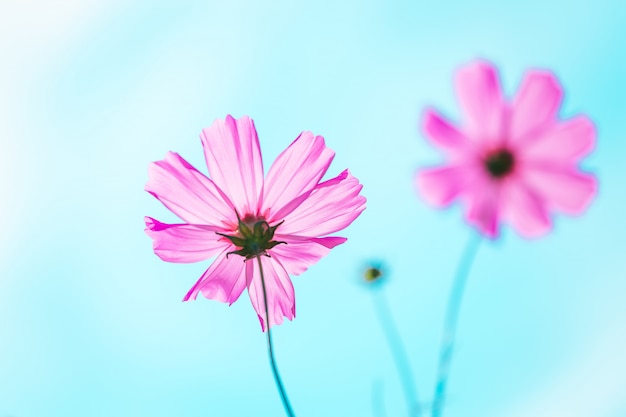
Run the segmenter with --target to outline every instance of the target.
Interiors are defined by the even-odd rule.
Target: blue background
[[[217,117],[250,115],[256,122],[266,166],[304,129],[323,135],[337,154],[329,176],[347,167],[363,182],[369,208],[342,234],[350,239],[295,281],[298,317],[274,331],[278,364],[297,416],[372,416],[372,388],[382,395],[388,416],[406,415],[400,385],[373,309],[371,290],[358,281],[363,266],[381,258],[390,269],[384,289],[405,342],[422,402],[430,402],[445,304],[457,260],[471,234],[458,206],[442,212],[429,208],[414,191],[413,176],[416,168],[441,162],[440,154],[426,143],[417,126],[422,107],[431,104],[458,120],[451,80],[455,68],[479,56],[498,64],[507,93],[512,94],[527,67],[555,70],[565,88],[564,118],[584,111],[598,124],[598,147],[584,165],[600,178],[600,194],[582,218],[556,217],[552,235],[528,242],[506,227],[501,239],[480,247],[464,300],[446,416],[620,417],[626,415],[626,310],[625,169],[626,61],[626,4],[618,0],[504,2],[492,0],[466,2],[372,1],[260,2],[68,1],[58,2],[7,0],[0,16],[0,226],[0,417],[73,416],[279,416],[283,413],[266,357],[265,339],[246,293],[232,307],[205,299],[183,304],[181,298],[211,262],[185,265],[164,263],[154,255],[143,225],[144,214],[172,222],[176,218],[144,191],[148,164],[174,149],[206,173],[198,134]]]

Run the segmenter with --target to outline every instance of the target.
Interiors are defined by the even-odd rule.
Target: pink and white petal
[[[546,202],[549,208],[573,215],[578,215],[583,213],[589,205],[597,193],[598,185],[596,177],[591,174],[579,171],[572,166],[542,165],[528,166],[524,171],[524,178],[527,184],[535,190]]]
[[[227,194],[242,217],[248,214],[257,214],[259,206],[259,198],[262,189],[264,173],[259,143],[256,130],[253,121],[247,116],[236,119],[229,115],[224,120],[218,119],[208,128],[203,129],[201,136],[206,161],[210,176],[217,185]]]
[[[167,224],[146,216],[145,221],[146,227],[145,232],[152,238],[154,253],[165,261],[177,263],[191,263],[205,260],[214,256],[228,246],[230,242],[215,233],[218,231],[222,232],[223,229],[216,227],[200,225],[184,224]]]
[[[269,317],[269,327],[280,325],[283,321],[283,317],[292,320],[295,316],[295,295],[293,286],[288,274],[278,259],[262,256],[258,258],[262,264],[266,294]],[[246,273],[249,296],[259,318],[263,332],[267,328],[265,319],[266,315],[263,286],[260,273],[257,258],[246,261]]]
[[[197,170],[179,155],[173,152],[168,152],[163,160],[154,162],[149,165],[149,179],[144,189],[164,204],[164,205],[183,220],[189,223],[196,224],[221,225],[236,224],[236,218],[232,204],[220,189],[209,179]]]
[[[276,219],[282,219],[297,207],[302,201],[308,197],[309,192],[315,187],[326,172],[334,156],[334,152],[326,147],[323,136],[315,136],[310,132],[304,131],[277,158],[270,169],[265,182],[263,200],[261,212],[269,218]]]
[[[331,249],[340,244],[344,243],[348,239],[341,237],[334,237],[312,238],[275,234],[275,240],[287,242],[284,244],[280,244],[276,246],[269,251],[272,257],[279,260],[289,275],[299,275],[305,271],[329,253]]]
[[[465,164],[457,164],[434,168],[423,169],[418,172],[415,178],[415,183],[417,188],[420,193],[428,203],[436,207],[445,207],[450,204],[474,182],[479,174],[476,168],[466,162]]]
[[[596,130],[592,121],[587,116],[578,116],[576,117],[554,125],[535,140],[524,147],[520,148],[523,158],[530,160],[535,159],[539,159],[545,161],[558,161],[575,164],[586,155],[592,151],[595,145],[596,139]]]
[[[519,234],[525,237],[530,238],[538,237],[545,234],[551,230],[552,224],[545,202],[540,194],[531,188],[527,186],[518,178],[512,178],[512,180],[503,185],[501,189],[501,194],[502,216],[509,221]]]
[[[460,131],[441,115],[433,109],[427,108],[424,112],[422,119],[423,132],[433,145],[441,148],[447,153],[452,155],[461,154],[467,151],[469,144],[469,140]]]
[[[512,104],[510,124],[510,139],[513,144],[526,145],[542,134],[542,130],[553,124],[557,117],[563,94],[559,81],[554,74],[548,71],[539,71],[535,70],[526,73],[518,92]]]
[[[284,223],[279,227],[278,232],[283,235],[294,235],[312,237],[323,236],[343,229],[352,223],[365,208],[366,199],[359,194],[362,188],[358,180],[346,170],[336,177],[317,185],[306,199],[294,210],[284,218]]]
[[[236,255],[227,256],[228,252],[236,249],[230,244],[214,261],[195,284],[184,297],[183,301],[195,300],[200,292],[205,298],[231,304],[234,303],[240,296],[246,286],[245,262],[243,257]]]
[[[468,137],[481,144],[494,145],[500,144],[504,136],[504,124],[507,110],[507,106],[501,88],[496,68],[490,63],[478,60],[471,63],[459,69],[455,77],[455,89],[462,109],[467,117],[467,129]]]
[[[463,198],[468,207],[466,218],[467,222],[474,226],[484,235],[490,238],[496,238],[499,233],[499,224],[501,215],[499,198],[500,188],[499,184],[485,179],[485,180],[475,182],[470,189],[466,190],[463,194]]]

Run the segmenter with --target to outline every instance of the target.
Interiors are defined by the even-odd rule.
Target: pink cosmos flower
[[[466,117],[461,128],[457,128],[432,109],[426,109],[423,118],[423,129],[430,141],[444,151],[448,160],[445,166],[422,170],[416,177],[417,186],[428,202],[441,208],[459,199],[467,207],[466,220],[492,239],[498,235],[500,221],[508,221],[522,236],[533,237],[547,233],[552,228],[550,214],[555,211],[578,215],[583,212],[596,194],[597,184],[595,177],[578,169],[579,161],[594,148],[595,140],[595,127],[584,114],[567,120],[558,120],[558,112],[562,101],[563,91],[555,75],[547,71],[532,70],[527,72],[516,96],[510,101],[504,97],[495,66],[483,61],[476,61],[458,70],[455,80],[456,94]]]
[[[334,178],[320,183],[334,156],[334,152],[326,147],[323,136],[315,136],[310,132],[302,132],[290,146],[278,156],[265,178],[257,134],[253,121],[247,115],[237,120],[229,115],[225,120],[216,120],[212,126],[202,131],[201,138],[210,178],[201,173],[176,153],[169,152],[164,159],[150,164],[149,179],[145,189],[185,222],[180,224],[166,224],[146,216],[146,232],[153,240],[154,253],[167,262],[186,263],[202,261],[216,256],[215,260],[186,295],[184,301],[195,299],[200,292],[206,298],[233,304],[246,288],[261,322],[262,330],[266,329],[264,297],[257,257],[261,260],[265,281],[270,326],[281,324],[284,316],[291,320],[296,316],[294,290],[289,275],[299,275],[325,255],[334,247],[346,241],[343,237],[327,236],[348,226],[365,208],[365,198],[359,194],[363,186],[346,170]]]

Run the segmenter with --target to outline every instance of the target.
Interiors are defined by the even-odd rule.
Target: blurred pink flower
[[[299,275],[324,256],[334,247],[346,241],[344,237],[326,236],[348,226],[365,209],[365,198],[359,195],[362,185],[346,170],[334,178],[320,183],[334,156],[334,152],[325,146],[324,138],[305,131],[276,159],[265,178],[257,134],[253,121],[247,115],[237,120],[229,115],[225,120],[216,120],[212,126],[202,131],[201,138],[210,178],[201,173],[176,153],[169,152],[164,159],[150,164],[148,182],[144,188],[186,223],[166,224],[146,216],[146,232],[153,240],[154,252],[164,261],[180,263],[198,262],[218,256],[183,299],[196,299],[199,292],[207,298],[233,304],[246,288],[265,331],[265,309],[262,286],[256,259],[245,262],[258,256],[262,261],[268,304],[270,326],[281,324],[284,316],[291,320],[295,317],[294,289],[288,274]]]
[[[435,206],[444,207],[458,199],[467,207],[466,220],[492,239],[498,236],[500,220],[508,221],[524,237],[534,237],[547,233],[552,227],[550,213],[557,210],[571,215],[583,213],[597,192],[597,182],[594,176],[578,169],[578,162],[595,147],[595,129],[591,120],[583,115],[562,121],[557,118],[563,95],[558,79],[551,72],[534,70],[527,72],[514,99],[509,102],[503,95],[496,68],[488,62],[476,61],[459,69],[455,79],[456,94],[466,118],[462,127],[457,128],[432,109],[427,109],[423,116],[423,131],[432,143],[443,150],[448,160],[445,166],[421,170],[416,177],[417,186],[427,201]]]

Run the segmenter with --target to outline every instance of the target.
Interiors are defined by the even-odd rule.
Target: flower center
[[[265,219],[250,215],[246,215],[242,220],[237,213],[238,223],[237,234],[233,235],[228,235],[217,232],[217,234],[230,240],[239,249],[228,253],[226,255],[235,254],[242,256],[247,260],[263,255],[269,256],[266,251],[282,243],[286,244],[286,242],[273,240],[275,231],[284,221],[283,221],[271,227]]]
[[[499,179],[504,177],[512,172],[515,164],[515,160],[513,155],[508,149],[499,149],[488,154],[484,160],[484,165],[489,174],[494,178]]]

